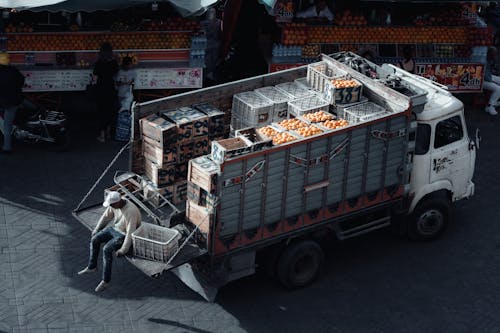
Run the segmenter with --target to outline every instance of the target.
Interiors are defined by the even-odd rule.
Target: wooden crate
[[[187,184],[187,199],[196,204],[202,206],[211,210],[215,209],[216,201],[216,196],[209,193],[196,184],[192,182],[188,181]]]
[[[157,187],[161,187],[171,185],[175,182],[176,169],[175,165],[163,167],[163,168],[160,167],[155,163],[146,159],[145,158],[144,164],[144,168],[145,172],[144,173]]]
[[[155,145],[155,141],[147,137],[143,137],[142,151],[145,158],[156,163],[159,167],[163,167],[169,165],[177,163],[179,158],[178,153],[178,148],[177,144],[171,144],[162,148]]]
[[[211,156],[212,160],[219,163],[223,163],[227,159],[237,156],[245,154],[252,151],[252,146],[248,144],[249,143],[239,136],[235,138],[230,138],[216,141],[212,141],[211,148]]]
[[[225,113],[211,104],[207,103],[198,104],[193,106],[193,107],[200,111],[204,113],[208,116],[208,135],[210,139],[219,137],[223,137],[225,133]]]
[[[209,193],[215,193],[217,186],[217,176],[220,172],[220,168],[219,165],[210,159],[209,156],[205,155],[191,160],[189,162],[187,180],[197,185]]]
[[[190,107],[180,107],[180,108],[173,110],[162,112],[162,115],[166,117],[176,124],[178,133],[177,139],[179,143],[180,142],[191,141],[191,139],[200,136],[208,136],[208,116],[202,112]]]
[[[172,202],[176,205],[180,204],[186,201],[187,197],[187,182],[186,180],[182,180],[180,181],[176,181],[173,186],[173,189]]]
[[[198,205],[188,200],[186,202],[186,218],[192,223],[199,226],[200,231],[205,234],[210,234],[210,225],[213,218],[213,214],[206,208]]]
[[[174,123],[160,116],[153,114],[141,119],[140,120],[141,136],[151,138],[150,143],[161,148],[167,147],[176,142],[177,140],[177,127]]]

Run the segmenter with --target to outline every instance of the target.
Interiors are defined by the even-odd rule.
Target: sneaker
[[[80,275],[91,273],[97,272],[97,268],[91,269],[87,267],[86,267],[77,273],[77,274]]]
[[[491,115],[497,115],[498,113],[494,107],[492,106],[488,106],[485,110],[485,112],[489,113]]]
[[[95,289],[95,292],[100,292],[106,289],[109,285],[109,283],[104,282],[106,281],[101,281]]]

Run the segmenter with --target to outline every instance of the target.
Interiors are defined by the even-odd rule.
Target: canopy
[[[100,10],[112,10],[112,9],[128,7],[141,4],[159,2],[152,0],[0,0],[0,7],[7,8],[13,8],[17,10],[45,11],[56,12],[60,11],[75,12],[81,11],[90,12]],[[217,0],[168,0],[178,11],[183,16],[202,14],[210,6],[217,2]]]

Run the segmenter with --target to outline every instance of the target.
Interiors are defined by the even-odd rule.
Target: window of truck
[[[427,153],[429,149],[430,144],[431,132],[431,126],[427,124],[418,124],[416,133],[415,150],[415,155],[423,155]]]
[[[439,148],[460,140],[463,138],[463,131],[462,124],[460,116],[457,115],[444,120],[439,122],[436,126],[435,138],[434,143],[434,148]]]

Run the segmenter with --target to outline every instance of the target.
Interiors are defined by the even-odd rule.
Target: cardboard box
[[[187,197],[187,182],[186,180],[182,180],[180,181],[176,181],[173,186],[173,193],[172,202],[176,205],[180,204],[186,201]]]
[[[248,144],[249,143],[240,137],[235,137],[211,142],[211,156],[212,160],[218,163],[223,163],[227,159],[237,156],[245,154],[252,151],[252,146]]]
[[[187,200],[188,200],[200,206],[202,206],[211,210],[215,209],[216,201],[216,196],[209,193],[196,184],[192,182],[188,181],[187,184]]]
[[[176,166],[174,165],[161,168],[155,163],[146,159],[144,162],[144,173],[157,187],[161,187],[169,185],[172,185],[175,181],[176,170]]]
[[[178,148],[177,144],[171,144],[162,148],[156,146],[154,140],[147,137],[143,137],[143,143],[142,148],[143,154],[145,158],[156,163],[160,168],[165,166],[174,164],[178,162]]]
[[[211,222],[213,218],[213,214],[206,208],[198,205],[188,200],[186,203],[186,216],[188,220],[195,225],[197,225],[202,233],[207,234],[209,233],[210,229]]]
[[[208,136],[208,116],[202,112],[190,107],[180,107],[180,108],[173,110],[162,112],[162,115],[170,120],[177,125],[177,132],[178,136],[177,139],[179,143],[182,142],[189,141],[193,138],[199,136]]]
[[[218,175],[220,172],[220,166],[212,160],[206,155],[190,160],[189,162],[187,180],[197,185],[209,193],[215,193],[217,188]]]
[[[223,137],[225,133],[225,125],[224,121],[225,117],[225,113],[211,104],[207,103],[199,104],[192,106],[202,112],[208,116],[208,137],[211,139],[217,137]]]
[[[162,148],[169,146],[177,141],[177,127],[174,123],[160,116],[153,114],[141,119],[140,118],[140,122],[141,136],[151,138],[150,142],[156,146]]]

